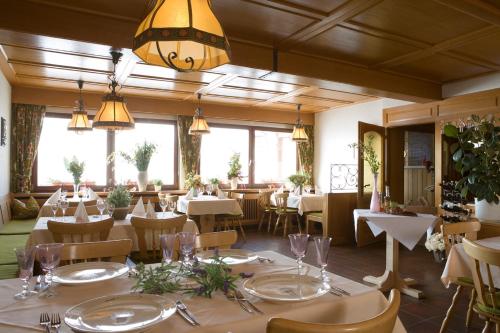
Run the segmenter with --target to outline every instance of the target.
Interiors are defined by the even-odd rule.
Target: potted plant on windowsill
[[[156,179],[151,182],[153,183],[155,192],[160,192],[162,188],[163,183],[162,182],[160,179]]]
[[[460,173],[462,177],[458,182],[456,186],[461,192],[461,197],[466,198],[469,193],[475,197],[475,213],[477,218],[481,221],[500,221],[500,127],[495,124],[499,121],[492,115],[481,117],[477,115],[472,115],[469,119],[466,126],[458,127],[452,124],[445,125],[444,130],[444,135],[459,140],[453,153],[453,158],[456,170]]]
[[[227,175],[229,182],[230,180],[231,188],[232,190],[237,189],[238,185],[238,181],[242,179],[241,175],[241,171],[242,167],[240,160],[240,154],[238,153],[234,153],[231,157],[229,163],[229,170]]]
[[[151,159],[156,150],[156,145],[145,141],[142,145],[138,145],[132,155],[130,155],[124,152],[120,152],[121,156],[128,162],[136,167],[138,171],[138,185],[139,191],[147,191],[148,177],[147,172],[149,165]]]
[[[130,202],[131,202],[131,197],[130,193],[125,186],[119,185],[112,190],[108,195],[107,199],[108,203],[112,204],[116,207],[113,212],[113,218],[116,220],[124,220],[128,214]]]
[[[299,195],[302,195],[303,190],[303,186],[309,182],[310,180],[310,176],[306,173],[298,173],[288,177],[289,181],[297,188],[299,188]]]
[[[84,171],[85,166],[85,162],[80,162],[74,155],[73,158],[69,160],[65,158],[64,161],[66,169],[72,175],[74,183],[73,186],[73,195],[75,199],[79,198],[78,192],[79,194],[79,187],[81,183],[81,177]]]

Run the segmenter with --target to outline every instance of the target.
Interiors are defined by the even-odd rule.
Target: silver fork
[[[58,313],[54,314],[52,314],[51,322],[50,323],[51,327],[56,329],[56,333],[59,333],[59,329],[61,325],[61,321],[60,317]]]
[[[50,324],[51,322],[49,314],[44,312],[40,314],[40,321],[39,319],[40,326],[44,327],[47,333],[50,333]]]

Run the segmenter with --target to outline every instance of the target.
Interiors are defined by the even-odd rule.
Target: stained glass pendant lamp
[[[88,131],[92,130],[92,126],[88,118],[88,116],[84,106],[84,102],[82,96],[82,90],[84,82],[82,80],[78,80],[78,86],[80,91],[79,98],[75,103],[76,104],[72,114],[72,117],[69,124],[67,129],[70,131],[75,131],[78,135],[84,131]]]
[[[213,12],[210,0],[158,0],[156,4],[139,26],[134,38],[133,47],[133,52],[147,64],[169,67],[181,72],[197,71],[210,69],[230,62],[230,47],[221,25]]]
[[[207,122],[204,117],[203,114],[202,110],[200,106],[201,101],[201,94],[198,94],[198,106],[196,109],[195,114],[193,118],[193,122],[189,130],[189,134],[192,135],[201,135],[210,133],[210,129]]]
[[[120,52],[114,51],[110,51],[114,66],[113,73],[109,78],[111,82],[109,85],[111,92],[105,95],[102,99],[102,106],[94,118],[93,124],[93,128],[112,130],[119,130],[132,129],[136,126],[134,120],[127,108],[124,98],[116,93],[116,88],[119,84],[116,80],[116,66],[122,55]]]
[[[306,142],[308,141],[308,137],[306,133],[302,122],[300,116],[300,112],[301,106],[299,103],[297,106],[297,121],[294,127],[292,135],[292,140],[298,142]]]

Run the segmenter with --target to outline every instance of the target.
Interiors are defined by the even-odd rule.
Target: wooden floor
[[[425,292],[426,297],[422,301],[403,295],[399,316],[408,332],[413,333],[423,332],[428,333],[439,332],[440,326],[451,301],[452,295],[455,291],[454,286],[447,290],[439,280],[444,266],[435,262],[431,254],[422,246],[417,246],[413,251],[409,251],[402,246],[400,252],[400,268],[403,277],[413,277],[420,283],[415,287]],[[381,243],[362,248],[357,248],[353,246],[339,246],[331,248],[327,270],[334,273],[362,283],[362,278],[367,275],[379,275],[383,273],[385,265],[385,244]],[[254,250],[272,250],[292,257],[289,247],[289,240],[278,236],[272,236],[267,233],[247,230],[247,241],[237,244],[243,248]],[[468,290],[462,296],[456,308],[456,315],[451,318],[447,332],[481,332],[483,322],[474,314],[471,326],[467,331],[465,327],[465,318],[469,294]],[[315,264],[315,255],[311,241],[305,261],[311,264]]]

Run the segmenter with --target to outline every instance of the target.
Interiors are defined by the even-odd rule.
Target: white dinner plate
[[[248,251],[241,249],[219,249],[219,258],[220,256],[225,264],[230,265],[235,265],[250,262],[257,259],[258,255],[253,252]],[[214,255],[214,250],[210,250],[206,251],[202,251],[195,254],[198,260],[204,263],[212,263]]]
[[[325,286],[319,278],[306,275],[288,274],[270,274],[256,276],[247,280],[243,284],[243,286],[248,293],[265,300],[276,302],[294,302],[310,300],[321,296],[325,294],[329,291],[329,286]]]
[[[65,285],[76,285],[90,283],[99,282],[115,278],[127,273],[129,269],[126,265],[114,262],[84,262],[70,265],[62,266],[56,269],[54,273],[53,281]]]
[[[81,332],[101,333],[114,332],[132,332],[142,330],[157,324],[172,316],[176,311],[176,306],[173,302],[161,296],[145,294],[128,294],[124,295],[115,295],[102,297],[86,301],[67,310],[65,317],[65,322],[71,329]]]

